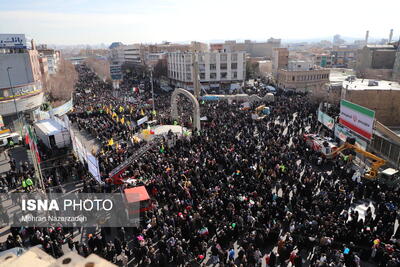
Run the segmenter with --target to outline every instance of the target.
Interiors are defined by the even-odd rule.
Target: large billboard
[[[341,141],[346,142],[347,140],[347,138],[355,138],[356,142],[356,144],[365,150],[367,149],[367,142],[359,138],[354,134],[353,135],[352,131],[345,127],[339,124],[336,124],[334,130],[335,136],[341,140]]]
[[[335,122],[334,124],[334,119],[328,115],[323,112],[319,110],[318,111],[318,121],[320,122],[331,130],[334,128]]]
[[[24,34],[0,34],[0,48],[19,48],[26,49],[27,47],[27,42]]]
[[[353,103],[345,100],[341,100],[340,109],[340,123],[366,139],[371,139],[373,130],[373,126],[375,115],[374,111]]]

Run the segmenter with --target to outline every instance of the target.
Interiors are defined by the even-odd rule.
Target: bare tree
[[[59,67],[57,73],[52,75],[46,80],[44,82],[45,94],[46,92],[47,96],[53,107],[59,106],[67,101],[71,99],[71,94],[74,90],[74,87],[78,77],[75,68],[71,62],[65,60],[62,57],[59,63]]]
[[[110,67],[110,65],[108,61],[95,58],[96,57],[90,57],[86,59],[85,60],[85,64],[95,72],[103,81],[110,80],[111,80]]]

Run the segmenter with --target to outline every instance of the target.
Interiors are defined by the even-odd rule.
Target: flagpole
[[[29,138],[33,140],[30,140],[30,143],[34,144],[32,145],[30,145],[30,150],[32,157],[35,170],[36,177],[38,180],[39,185],[42,190],[45,190],[45,186],[43,180],[43,178],[40,165],[37,158],[36,151],[38,151],[37,148],[35,141],[37,137],[36,137],[34,132],[30,129],[30,125],[27,125]],[[32,134],[32,136],[29,135]]]

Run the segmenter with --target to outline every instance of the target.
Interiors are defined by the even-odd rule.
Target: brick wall
[[[390,126],[396,126],[400,125],[400,90],[348,90],[346,93],[346,100],[347,100],[373,110],[376,112],[376,119],[385,125]]]

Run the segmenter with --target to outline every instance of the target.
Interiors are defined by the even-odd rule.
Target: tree
[[[164,76],[166,77],[168,74],[168,68],[167,61],[165,60],[158,60],[157,64],[155,65],[153,74],[155,78],[162,78],[160,77]]]
[[[260,63],[256,62],[247,61],[246,66],[246,79],[249,79],[256,78],[260,76],[259,64]]]
[[[98,59],[94,57],[90,57],[85,59],[85,64],[96,73],[99,77],[101,79],[104,81],[109,80],[111,80],[110,67],[110,65],[108,61],[106,60]]]
[[[75,68],[71,62],[67,61],[63,58],[61,58],[59,63],[59,67],[57,73],[49,76],[49,78],[44,80],[43,83],[44,90],[46,94],[48,99],[52,105],[54,107],[58,106],[62,104],[71,99],[71,95],[74,90],[75,84],[78,78]]]

